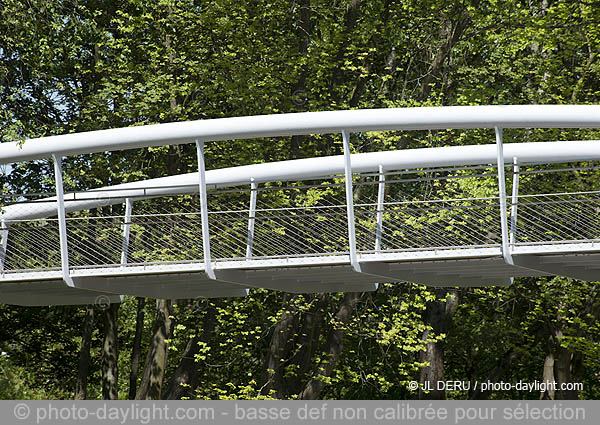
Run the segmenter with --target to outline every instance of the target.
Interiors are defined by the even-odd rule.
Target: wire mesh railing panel
[[[123,235],[122,226],[125,218],[121,216],[97,217],[80,214],[70,214],[66,221],[67,223],[67,230],[69,261],[71,267],[107,266],[120,264],[123,240]]]
[[[240,260],[245,258],[248,238],[248,227],[249,207],[251,191],[249,187],[245,187],[219,191],[220,190],[208,191],[208,216],[210,239],[211,253],[211,257],[217,260]]]
[[[0,216],[4,224],[4,228],[0,230],[0,234],[6,246],[5,252],[0,252],[3,256],[0,263],[4,274],[19,272],[59,270],[61,265],[60,248],[58,228],[58,222],[55,217],[45,218],[31,218],[32,212],[37,208],[55,210],[57,202],[44,200],[49,194],[38,193],[40,194],[21,194],[3,195],[1,201],[6,207],[0,205]]]
[[[222,191],[210,196],[212,204],[209,213],[212,256],[217,259],[245,259],[247,253],[253,258],[294,257],[302,256],[338,254],[348,251],[346,204],[337,199],[343,191],[341,184],[328,180],[315,182],[294,182],[290,184],[271,184],[256,191],[256,207],[253,211],[254,217],[250,218],[250,190]],[[228,194],[232,197],[228,202],[222,199]],[[254,227],[251,232],[249,226]]]
[[[212,257],[219,260],[230,259],[241,259],[245,258],[247,241],[248,217],[248,210],[240,209],[242,210],[232,210],[212,211],[208,213],[209,221],[211,254]]]
[[[59,269],[61,265],[60,248],[58,228],[58,223],[56,219],[42,219],[40,220],[23,220],[7,221],[5,230],[8,236],[6,252],[4,260],[4,273],[34,271],[40,271],[55,270]]]
[[[563,243],[577,241],[600,241],[600,192],[581,192],[583,193],[549,194],[522,196],[518,200],[517,225],[515,239],[517,244],[548,243]]]
[[[325,205],[297,208],[284,208],[276,210],[265,210],[257,211],[257,216],[255,234],[255,253],[259,256],[294,256],[347,253],[348,249],[347,222],[346,209],[344,205]]]
[[[369,252],[374,250],[377,231],[377,218],[378,206],[375,202],[370,204],[361,204],[355,205],[355,225],[357,250],[361,252]]]
[[[498,200],[494,198],[484,199],[429,201],[414,203],[390,203],[384,204],[383,213],[382,250],[413,250],[449,248],[471,248],[485,246],[501,246],[501,236]]]
[[[202,261],[203,255],[202,246],[201,215],[197,196],[183,195],[179,196],[159,198],[135,202],[130,222],[130,232],[127,264],[132,265],[172,262],[187,262]]]
[[[517,225],[515,231],[515,241],[518,245],[545,244],[553,244],[594,241],[600,240],[600,166],[597,161],[588,161],[584,162],[551,164],[521,164],[518,176],[520,181],[517,208]]]
[[[203,258],[202,249],[201,219],[199,214],[188,214],[180,215],[159,214],[155,215],[133,215],[131,221],[128,264],[140,264],[168,262],[184,262],[199,261]]]
[[[379,182],[377,174],[371,174],[373,181],[364,180],[363,184],[384,189],[381,205],[371,202],[374,197],[372,189],[368,204],[356,205],[355,210],[357,233],[357,248],[363,252],[374,252],[377,238],[377,220],[379,215],[381,223],[379,242],[380,252],[437,249],[451,249],[500,246],[501,238],[499,200],[497,196],[497,177],[493,168],[485,167],[453,167],[440,169],[386,171],[384,183]]]

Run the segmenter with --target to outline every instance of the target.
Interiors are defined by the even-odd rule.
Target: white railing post
[[[125,205],[124,222],[122,227],[123,233],[123,238],[121,258],[121,265],[126,265],[128,261],[128,257],[130,240],[130,230],[131,220],[132,214],[133,202],[130,198],[126,198]]]
[[[251,182],[250,203],[249,208],[248,231],[247,245],[246,256],[247,261],[252,258],[252,253],[254,237],[255,222],[255,218],[257,198],[257,193],[258,187],[257,183],[252,182],[255,179],[251,179],[252,183]]]
[[[514,264],[511,253],[509,241],[507,211],[506,195],[505,180],[504,159],[502,133],[502,129],[498,127],[495,127],[496,142],[497,148],[497,161],[498,173],[499,193],[499,197],[502,240],[502,254],[506,263],[511,265]]]
[[[204,143],[202,140],[196,139],[197,154],[199,181],[199,193],[201,212],[201,223],[203,247],[205,272],[210,279],[216,279],[214,271],[212,267],[210,247],[210,239],[208,217],[207,192],[206,183],[206,175],[204,153]]]
[[[518,161],[518,157],[513,157],[513,183],[512,187],[511,210],[510,237],[510,243],[511,249],[514,248],[516,241],[517,221],[518,205],[519,179],[520,167]]]
[[[354,216],[353,190],[352,185],[352,179],[351,158],[349,141],[350,137],[349,133],[344,130],[342,132],[344,153],[345,173],[345,185],[346,199],[347,215],[348,229],[349,247],[350,261],[353,268],[356,272],[361,272],[361,268],[357,258],[355,225]]]
[[[64,197],[63,176],[61,162],[61,158],[54,154],[52,156],[54,164],[55,182],[57,198],[57,210],[59,230],[60,249],[61,257],[61,264],[63,279],[68,286],[74,287],[74,283],[70,275],[69,265],[68,246]]]
[[[376,227],[375,246],[375,251],[378,252],[381,250],[381,246],[383,230],[383,209],[385,190],[385,175],[382,164],[378,166],[379,177],[377,203]]]
[[[1,237],[0,246],[0,273],[3,274],[4,270],[8,240],[9,233],[6,224],[2,219],[0,227],[0,239]]]

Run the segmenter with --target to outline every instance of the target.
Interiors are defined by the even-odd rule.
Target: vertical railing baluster
[[[257,199],[257,193],[258,187],[257,183],[251,182],[250,203],[249,207],[248,230],[247,244],[246,255],[246,259],[248,260],[252,258],[252,254],[254,238],[255,220],[256,207]]]
[[[56,192],[57,196],[57,210],[59,230],[59,236],[61,259],[61,266],[63,279],[68,286],[75,287],[72,278],[71,280],[69,265],[68,244],[66,222],[66,218],[64,196],[63,178],[61,158],[54,155],[52,155],[54,164]]]
[[[509,241],[507,213],[506,193],[505,180],[504,159],[502,133],[502,129],[496,126],[495,128],[497,151],[497,164],[498,172],[499,194],[500,217],[501,221],[502,254],[506,263],[511,265],[514,264],[511,253]]]
[[[379,170],[379,179],[378,188],[377,205],[376,226],[375,249],[376,252],[380,252],[381,248],[383,229],[383,209],[385,190],[385,174],[382,165],[379,165],[378,172]]]
[[[122,227],[123,235],[122,249],[121,258],[121,265],[124,266],[128,263],[128,259],[130,239],[130,230],[131,220],[132,214],[133,202],[130,198],[126,198],[125,205],[124,222]]]
[[[9,232],[5,220],[2,220],[0,226],[0,239],[1,237],[0,244],[0,274],[4,273],[5,262],[7,251],[8,240]]]
[[[351,158],[349,141],[350,137],[349,133],[346,130],[342,131],[344,155],[345,171],[345,187],[346,197],[347,217],[349,244],[350,261],[353,268],[356,272],[361,272],[361,268],[357,258],[356,239],[353,196],[352,179]]]
[[[199,194],[201,210],[201,222],[202,235],[204,258],[205,272],[210,279],[216,279],[214,271],[212,267],[210,245],[210,239],[208,217],[207,192],[206,181],[205,159],[204,156],[204,141],[196,139],[199,181]]]
[[[511,210],[510,237],[510,246],[512,250],[515,245],[516,241],[517,223],[518,203],[519,181],[520,168],[517,157],[513,157],[513,183],[512,187]]]

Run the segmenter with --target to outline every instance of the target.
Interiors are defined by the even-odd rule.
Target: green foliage
[[[33,372],[24,367],[13,364],[8,356],[2,355],[0,358],[0,399],[4,400],[13,399],[24,399],[35,400],[48,399],[69,397],[69,395],[56,390],[52,391],[48,391],[38,387],[35,383],[36,379],[33,375]]]
[[[0,11],[0,141],[18,141],[55,134],[164,122],[276,113],[343,109],[448,105],[555,103],[599,103],[600,9],[591,2],[524,2],[505,0],[482,2],[403,1],[333,2],[310,0],[308,23],[302,21],[302,3],[279,0],[193,2],[176,0],[153,2],[132,0],[86,1],[5,0]],[[215,329],[196,357],[201,385],[193,393],[198,398],[265,398],[277,396],[265,387],[265,377],[276,373],[264,367],[276,326],[291,314],[297,326],[286,341],[286,354],[279,359],[290,399],[312,378],[326,382],[323,398],[412,398],[406,383],[418,379],[426,329],[423,313],[436,296],[422,285],[382,284],[379,290],[361,298],[350,321],[343,325],[335,321],[342,295],[288,297],[274,291],[253,290],[248,298],[218,301]],[[574,376],[585,383],[581,398],[600,398],[598,285],[559,278],[520,278],[511,287],[462,290],[460,305],[448,333],[429,336],[445,343],[447,379],[484,380],[512,349],[516,354],[501,375],[504,381],[541,380],[544,359],[551,350],[567,349],[573,356]],[[0,348],[10,355],[0,358],[0,398],[69,398],[73,392],[84,310],[80,307],[26,308],[1,307]],[[464,224],[475,221],[468,214],[475,201],[461,200],[457,209],[411,210],[400,202],[495,196],[497,189],[494,173],[487,177],[454,179],[429,184],[399,183],[385,197],[400,204],[386,213],[385,221],[399,224],[389,235],[389,243],[402,250],[407,240],[425,242],[424,228],[445,232],[460,244],[469,238]],[[195,148],[190,144],[69,157],[64,163],[67,189],[81,189],[195,171]],[[206,146],[208,169],[339,153],[342,145],[336,134],[303,137],[213,142]],[[167,261],[198,258],[201,250],[196,229],[181,229],[173,222],[155,223],[149,217],[132,226],[132,258],[138,261]],[[490,129],[398,132],[371,132],[352,136],[354,152],[492,143],[494,135]],[[521,193],[598,190],[598,170],[521,175]],[[189,339],[198,333],[208,305],[202,300],[179,301],[174,315],[177,325],[170,347],[167,377],[174,372]],[[339,203],[344,191],[331,185],[303,190],[284,190],[275,184],[259,195],[259,203],[281,208]],[[0,182],[3,191],[26,193],[53,191],[52,169],[48,161],[14,164],[11,173]],[[135,301],[129,296],[120,308],[120,395],[126,394],[130,352],[135,328]],[[506,142],[600,139],[598,130],[548,129],[506,129]],[[213,223],[226,231],[213,247],[224,256],[240,255],[245,247],[233,242],[246,223],[242,215]],[[168,209],[197,219],[195,197],[183,196],[138,203],[148,213]],[[101,334],[98,324],[92,338],[89,397],[99,399]],[[116,220],[98,235],[91,224],[71,229],[72,236],[102,245],[120,236]],[[344,348],[332,374],[325,376],[321,367],[330,361],[326,349],[330,330],[344,329]],[[222,213],[247,202],[247,198],[216,194],[211,197],[211,211]],[[328,234],[309,237],[308,242],[328,250],[345,250],[346,240]],[[321,324],[309,351],[299,324],[316,314]],[[476,218],[489,242],[498,237],[491,205],[488,214]],[[269,222],[273,237],[282,237],[295,218],[292,212],[287,223],[273,216]],[[147,303],[142,347],[147,347],[154,318],[154,303]],[[57,263],[58,258],[29,258],[26,268]],[[488,394],[490,398],[523,397],[538,398],[538,394],[511,393]],[[373,231],[373,219],[357,215],[359,227]],[[160,242],[160,248],[151,252],[142,245],[150,238]],[[104,215],[120,215],[119,207],[108,207]],[[40,221],[38,232],[49,232],[49,224]],[[37,239],[33,233],[18,242],[26,244]],[[259,245],[255,247],[266,255],[278,254]],[[448,393],[449,398],[466,398],[470,394]],[[533,172],[536,167],[522,166],[522,171]],[[74,251],[74,262],[85,257]],[[374,196],[367,189],[360,197]]]

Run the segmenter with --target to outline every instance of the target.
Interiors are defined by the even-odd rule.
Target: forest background
[[[143,1],[139,0],[0,0],[0,142],[52,135],[144,124],[262,114],[364,108],[500,104],[595,104],[600,96],[600,3],[594,0],[368,0]],[[156,300],[126,297],[123,304],[27,308],[0,304],[0,398],[119,399],[237,398],[367,399],[600,398],[600,300],[598,283],[558,278],[519,278],[509,287],[435,289],[411,283],[385,283],[376,292],[296,295],[253,289],[246,298],[210,300]],[[69,157],[64,166],[68,191],[195,171],[195,146],[173,146]],[[207,169],[341,153],[341,144],[328,137],[298,136],[278,139],[211,143],[206,146]],[[370,134],[354,151],[358,152],[491,142],[494,133],[437,132]],[[418,391],[409,391],[409,381],[527,381],[583,382],[583,391]],[[53,192],[52,170],[49,161],[36,161],[5,168],[1,183],[3,193]],[[525,141],[600,138],[597,131],[551,130],[532,133]],[[579,175],[574,170],[572,179],[598,186],[598,173]],[[550,178],[540,181],[540,191],[557,183]]]

